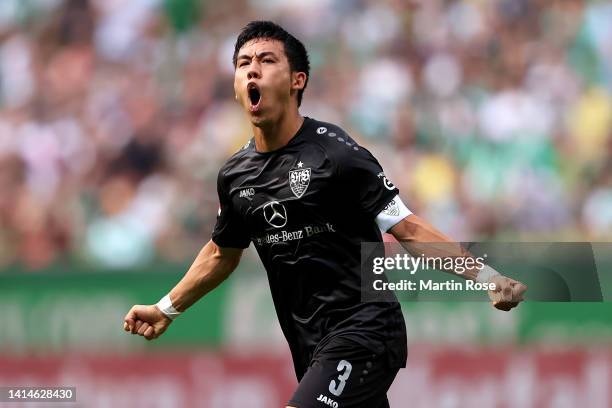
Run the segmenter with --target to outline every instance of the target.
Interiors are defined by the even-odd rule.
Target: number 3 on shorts
[[[346,360],[341,360],[337,367],[337,371],[346,370],[338,376],[338,384],[336,384],[336,380],[332,380],[329,385],[329,390],[332,394],[336,396],[340,396],[346,384],[346,381],[349,377],[352,369],[352,365]]]

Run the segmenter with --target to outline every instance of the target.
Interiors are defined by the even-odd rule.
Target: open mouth
[[[258,110],[261,99],[261,93],[258,87],[255,83],[249,83],[247,86],[248,95],[251,106],[250,105],[250,110],[252,111],[256,111]]]

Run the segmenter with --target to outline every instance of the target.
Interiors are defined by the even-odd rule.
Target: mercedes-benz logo
[[[265,220],[272,226],[276,228],[280,228],[285,226],[287,222],[287,214],[286,209],[283,204],[282,204],[277,201],[272,201],[265,204],[263,209]]]

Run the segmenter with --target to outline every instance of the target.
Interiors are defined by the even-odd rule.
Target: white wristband
[[[481,283],[485,283],[489,282],[492,277],[501,275],[501,274],[491,267],[487,265],[485,265],[478,273],[475,280]]]
[[[160,300],[156,305],[164,315],[165,315],[172,320],[173,320],[181,314],[181,312],[177,311],[172,304],[171,299],[170,301],[169,293],[162,298]]]

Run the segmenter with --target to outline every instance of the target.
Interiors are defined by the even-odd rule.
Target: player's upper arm
[[[247,248],[250,244],[250,237],[243,221],[239,213],[234,208],[226,187],[222,169],[219,173],[217,182],[217,186],[219,201],[219,207],[217,221],[212,234],[212,241],[221,248],[227,248],[242,249]]]
[[[232,270],[237,266],[241,258],[244,249],[240,248],[222,247],[218,245],[211,239],[206,245],[204,250],[218,262],[222,263],[227,266]]]

